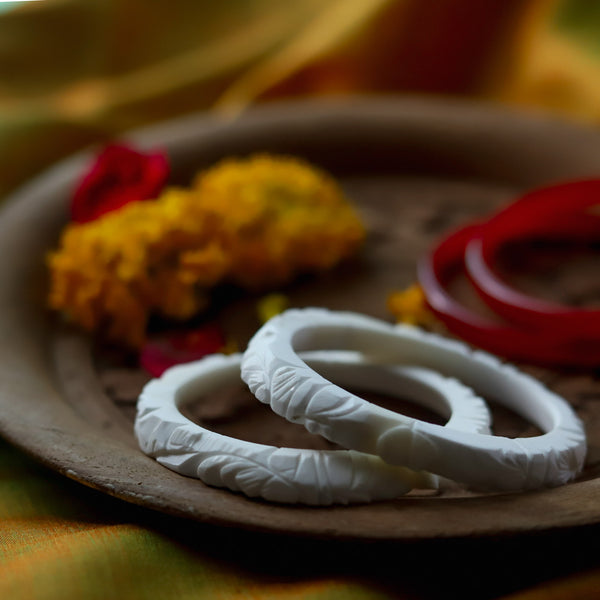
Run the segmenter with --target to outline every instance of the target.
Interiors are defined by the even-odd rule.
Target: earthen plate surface
[[[399,540],[472,537],[567,528],[600,522],[600,382],[597,371],[558,372],[520,364],[570,401],[586,425],[589,443],[586,470],[577,481],[559,488],[515,494],[475,494],[457,488],[438,494],[416,492],[395,501],[345,507],[315,508],[279,505],[251,499],[170,472],[139,451],[132,432],[135,399],[148,376],[130,360],[98,348],[88,337],[59,323],[43,306],[47,286],[44,259],[66,221],[69,192],[90,157],[87,152],[60,164],[17,192],[5,205],[0,216],[0,433],[12,443],[65,476],[132,503],[197,521],[252,530],[332,539]],[[186,183],[194,172],[225,156],[264,151],[299,155],[334,173],[360,211],[369,231],[365,248],[357,258],[326,275],[305,278],[284,289],[292,306],[320,306],[361,312],[392,321],[385,302],[389,293],[414,283],[416,259],[445,232],[508,202],[519,192],[538,185],[600,174],[600,136],[594,131],[538,115],[527,115],[466,103],[410,98],[285,103],[262,106],[231,122],[198,115],[132,134],[127,139],[142,147],[164,147],[171,157],[174,182]],[[329,444],[280,419],[258,404],[237,381],[191,409],[189,415],[224,433],[266,443],[319,448]],[[567,302],[585,303],[600,298],[593,276],[599,263],[594,249],[578,258],[522,251],[523,260],[505,263],[516,285]],[[241,350],[258,326],[254,297],[223,293],[212,314]],[[537,431],[514,416],[494,407],[495,433],[510,436],[534,435]],[[467,302],[476,302],[458,281],[455,292]],[[415,411],[409,403],[399,403],[398,410]]]

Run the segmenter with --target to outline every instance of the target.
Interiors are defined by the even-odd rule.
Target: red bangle
[[[542,330],[519,328],[509,324],[496,322],[468,309],[451,296],[446,288],[449,280],[464,269],[464,253],[467,245],[473,237],[480,234],[481,224],[477,223],[459,230],[450,235],[421,259],[418,265],[418,279],[425,295],[430,310],[445,324],[449,331],[476,346],[510,360],[548,366],[594,367],[600,365],[600,344],[574,343],[555,337],[552,330]]]
[[[600,342],[600,310],[571,307],[558,303],[536,298],[516,290],[503,281],[494,271],[492,267],[503,245],[521,239],[525,240],[534,239],[596,241],[600,239],[600,218],[587,212],[590,207],[600,202],[600,180],[590,180],[564,184],[534,191],[488,220],[467,244],[464,257],[466,270],[472,283],[483,300],[496,312],[515,324],[541,330],[551,330],[555,336],[568,340],[573,344],[585,345]]]

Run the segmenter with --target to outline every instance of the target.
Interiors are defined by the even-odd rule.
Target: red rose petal
[[[104,148],[99,154],[87,173],[83,177],[74,192],[71,204],[71,218],[74,222],[83,223],[93,220],[108,212],[118,209],[130,202],[147,200],[156,198],[169,178],[169,165],[166,155],[160,152],[142,153],[124,145],[111,145]]]
[[[141,349],[139,360],[142,367],[154,377],[159,377],[164,371],[173,366],[198,360],[208,355],[222,351],[226,345],[225,337],[220,327],[213,323],[191,331],[173,333],[148,341]]]

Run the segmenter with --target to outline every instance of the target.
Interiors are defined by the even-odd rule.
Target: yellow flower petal
[[[258,316],[261,322],[264,323],[273,317],[281,313],[289,307],[289,299],[285,294],[274,293],[262,297],[257,303],[256,307]]]
[[[425,296],[421,288],[418,284],[414,284],[404,290],[394,291],[388,296],[387,303],[388,308],[394,316],[398,322],[419,326],[428,326],[434,321],[434,317],[427,307]]]

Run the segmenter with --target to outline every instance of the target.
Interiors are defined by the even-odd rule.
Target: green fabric
[[[589,0],[570,0],[560,3],[555,15],[553,23],[556,29],[568,36],[574,43],[582,46],[595,54],[600,54],[600,3],[594,2],[589,2]]]
[[[572,599],[592,597],[600,582],[600,568],[590,570],[597,563],[598,527],[541,537],[483,540],[432,541],[424,544],[377,544],[339,543],[287,538],[195,524],[136,507],[96,492],[50,471],[4,442],[0,442],[0,597],[27,600],[69,600],[118,598],[162,600],[200,599],[323,600],[369,600],[457,598],[484,600],[527,589],[519,597],[532,599],[552,597],[554,589]]]
[[[0,447],[0,597],[20,599],[93,599],[120,598],[143,599],[242,598],[371,599],[375,600],[392,597],[352,578],[341,580],[325,576],[312,577],[309,564],[305,574],[279,575],[276,568],[272,573],[267,560],[281,549],[268,548],[264,555],[266,564],[256,572],[237,561],[239,550],[235,532],[200,527],[189,529],[188,525],[132,507],[123,502],[102,495],[46,470],[2,441]],[[226,559],[229,553],[235,558],[231,563]],[[248,551],[259,552],[258,548],[249,547]],[[281,559],[275,554],[275,566]]]

